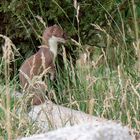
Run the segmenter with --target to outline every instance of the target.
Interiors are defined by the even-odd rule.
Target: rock
[[[80,111],[78,111],[68,108],[58,105],[55,104],[49,101],[44,102],[46,103],[36,106],[34,106],[29,113],[29,116],[34,123],[39,127],[41,132],[46,132],[51,129],[55,129],[60,128],[65,126],[69,126],[77,124],[81,124],[90,122],[91,123],[103,122],[107,120],[99,118],[98,118]]]
[[[22,138],[19,140],[133,140],[133,138],[130,134],[128,128],[121,126],[121,124],[118,124],[108,121],[104,122],[98,122],[82,124],[72,126],[61,128],[57,129],[59,130],[52,131],[42,134],[34,135],[30,137]]]

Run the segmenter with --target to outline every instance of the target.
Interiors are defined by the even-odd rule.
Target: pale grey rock
[[[109,121],[105,121],[107,122],[103,122],[99,123],[100,122],[93,123],[89,123],[76,125],[62,128],[60,128],[57,130],[45,133],[44,134],[34,135],[33,136],[20,139],[21,140],[133,140],[133,138],[129,133],[129,132],[128,128],[121,126],[121,124],[117,124]]]
[[[49,101],[44,102],[46,103],[36,106],[34,106],[28,114],[32,121],[37,125],[41,132],[46,132],[50,129],[55,129],[60,128],[65,126],[69,126],[77,124],[89,123],[103,122],[107,120],[99,118],[98,118],[80,111],[78,111],[68,108],[58,105],[55,104]]]

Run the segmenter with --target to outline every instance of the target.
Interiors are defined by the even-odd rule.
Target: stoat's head
[[[43,37],[43,42],[45,45],[49,45],[50,40],[53,41],[55,42],[53,43],[65,43],[65,42],[67,38],[66,34],[63,30],[62,28],[55,24],[55,25],[49,27],[45,29],[44,34],[43,32],[43,36],[42,39]]]

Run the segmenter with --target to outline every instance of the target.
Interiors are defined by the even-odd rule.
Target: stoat
[[[45,29],[45,30],[42,37],[43,43],[45,45],[40,46],[40,47],[39,51],[27,59],[25,61],[22,65],[19,71],[19,75],[20,83],[22,87],[25,91],[28,89],[28,92],[33,94],[32,100],[32,104],[35,105],[41,104],[41,103],[45,101],[44,96],[43,97],[44,91],[45,93],[45,85],[41,83],[36,83],[32,85],[31,82],[35,83],[32,81],[35,76],[39,76],[43,74],[43,73],[46,74],[46,72],[51,74],[51,79],[53,80],[55,76],[55,59],[57,55],[58,42],[59,43],[65,43],[66,39],[66,35],[62,28],[61,29],[58,25],[54,25]],[[43,94],[42,93],[43,91]]]

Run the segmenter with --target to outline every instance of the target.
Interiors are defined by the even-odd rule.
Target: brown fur
[[[19,77],[21,86],[24,88],[22,89],[28,90],[30,92],[35,92],[35,90],[34,88],[33,90],[30,84],[26,78],[25,77],[26,74],[30,80],[32,80],[34,76],[39,76],[44,70],[48,68],[48,72],[54,77],[55,73],[55,65],[53,63],[53,56],[52,52],[49,51],[49,48],[43,47],[41,47],[39,51],[35,54],[28,58],[23,64],[20,69]],[[35,87],[39,90],[36,90],[38,93],[32,93],[35,94],[39,94],[40,97],[41,97],[41,99],[37,99],[37,95],[34,95],[33,98],[33,104],[35,104],[36,105],[41,103],[42,101],[43,103],[43,98],[40,94],[39,91],[43,93],[45,92],[45,88],[44,85],[39,84],[38,87]],[[42,54],[43,54],[45,61],[45,68],[42,63],[43,63],[44,60],[42,60]],[[38,85],[33,85],[36,86]]]
[[[21,67],[20,70],[21,71],[24,73],[31,79],[36,75],[40,75],[45,69],[50,67],[50,70],[48,71],[52,71],[53,74],[55,71],[55,67],[53,63],[53,53],[49,51],[49,48],[45,47],[41,47],[39,51],[38,52],[27,59],[26,60]],[[29,84],[23,74],[22,75],[20,71],[20,76],[19,74],[20,80],[22,87],[26,88],[30,85]],[[44,55],[45,63],[45,67],[44,69],[42,62],[43,64],[43,61],[41,57],[42,57],[42,53]],[[33,68],[33,70],[31,69]],[[32,73],[31,71],[32,70]]]
[[[56,37],[64,38],[65,40],[65,36],[64,32],[59,26],[55,25],[46,29],[43,34],[43,41],[45,45],[42,45],[37,53],[33,55],[27,59],[25,61],[22,65],[19,71],[20,71],[19,74],[20,83],[23,89],[25,89],[25,93],[27,90],[28,92],[33,94],[32,100],[32,104],[34,105],[38,105],[45,101],[44,94],[46,89],[44,84],[37,84],[31,85],[28,79],[32,81],[35,76],[40,76],[46,69],[47,71],[47,72],[51,74],[51,78],[52,80],[55,76],[55,70],[54,59],[54,55],[50,50],[48,42],[49,38],[53,37],[52,36],[52,35]]]

